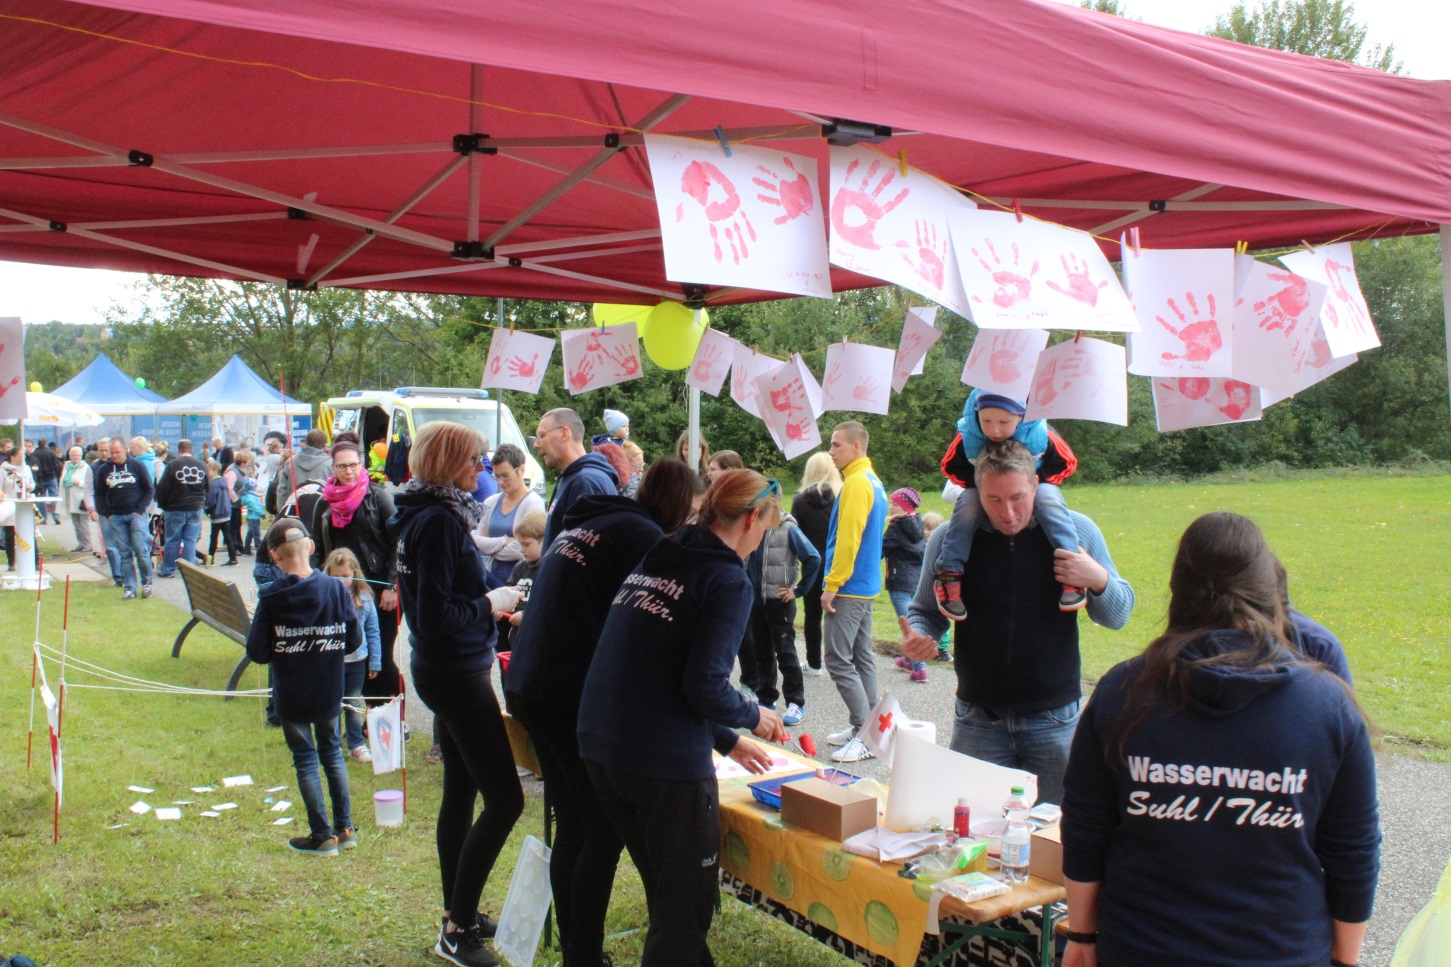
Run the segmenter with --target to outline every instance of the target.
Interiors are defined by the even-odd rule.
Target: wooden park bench
[[[172,658],[178,658],[183,644],[189,633],[199,624],[205,624],[243,647],[244,653],[232,672],[227,685],[227,691],[235,691],[243,673],[250,662],[244,651],[252,620],[237,585],[212,576],[202,569],[185,561],[177,561],[187,593],[189,607],[192,617],[177,636],[172,652]]]

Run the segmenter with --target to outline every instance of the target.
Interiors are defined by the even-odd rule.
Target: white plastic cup
[[[376,825],[383,827],[393,827],[400,826],[404,819],[403,792],[396,790],[382,790],[374,793],[375,817]]]

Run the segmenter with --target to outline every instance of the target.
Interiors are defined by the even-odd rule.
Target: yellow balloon
[[[38,393],[43,391],[42,384],[37,381],[34,381],[29,384],[29,391]]]
[[[678,303],[662,302],[653,309],[650,318],[649,329],[644,339],[645,348],[651,360],[664,370],[682,370],[690,365],[708,322],[707,314],[703,309],[698,323],[693,311]]]
[[[602,326],[611,326],[629,322],[636,323],[638,336],[643,339],[646,334],[653,307],[647,306],[616,304],[593,304],[592,309],[592,316],[595,323]]]

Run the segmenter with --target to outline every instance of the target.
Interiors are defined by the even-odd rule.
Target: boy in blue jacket
[[[309,566],[313,545],[301,520],[282,517],[267,532],[265,547],[284,575],[261,591],[245,649],[253,662],[272,665],[276,710],[294,762],[300,792],[307,809],[310,834],[289,839],[291,850],[314,856],[337,856],[339,850],[355,847],[358,839],[350,817],[350,790],[337,724],[342,705],[345,655],[356,650],[363,642],[358,616],[349,592],[339,581]],[[333,809],[331,825],[324,804],[318,770],[319,762],[326,775]]]

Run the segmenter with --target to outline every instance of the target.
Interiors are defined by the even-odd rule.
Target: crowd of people
[[[857,421],[836,424],[827,451],[813,455],[787,512],[781,484],[745,466],[738,452],[688,444],[646,465],[622,412],[605,411],[605,433],[591,436],[575,410],[554,408],[540,417],[532,445],[559,479],[548,505],[522,483],[523,450],[488,443],[459,423],[429,422],[411,443],[408,483],[396,495],[370,477],[358,438],[311,436],[297,454],[218,450],[205,462],[182,440],[174,457],[118,437],[91,463],[76,450],[54,475],[78,534],[97,518],[127,598],[152,589],[145,510],[154,498],[165,520],[161,577],[194,555],[203,508],[234,560],[248,548],[241,522],[251,492],[278,518],[258,544],[259,613],[247,651],[274,671],[275,712],[293,755],[311,827],[291,848],[321,856],[354,846],[345,757],[366,758],[357,708],[402,687],[393,655],[400,614],[407,624],[413,687],[435,717],[435,755],[444,768],[437,831],[442,913],[435,953],[464,967],[498,963],[487,943],[498,926],[478,901],[524,805],[503,708],[528,729],[558,823],[549,867],[565,965],[599,967],[618,857],[627,849],[644,885],[649,916],[643,964],[711,964],[707,938],[718,895],[719,803],[712,752],[759,774],[806,713],[805,675],[829,675],[843,705],[827,737],[838,764],[871,756],[860,732],[879,696],[872,611],[884,590],[902,630],[895,665],[923,683],[932,664],[956,674],[952,750],[1037,775],[1039,801],[1061,803],[1070,928],[1064,965],[1190,963],[1355,965],[1375,892],[1380,840],[1368,729],[1354,697],[1344,653],[1330,632],[1290,606],[1286,572],[1253,522],[1227,512],[1202,516],[1185,531],[1172,567],[1167,628],[1140,656],[1114,667],[1083,702],[1078,610],[1108,630],[1126,625],[1136,601],[1096,523],[1065,505],[1058,488],[1077,464],[1065,441],[1013,399],[974,391],[942,464],[958,494],[950,520],[922,512],[917,489],[884,487],[869,457],[870,433]],[[292,629],[322,629],[310,650],[288,645]],[[796,601],[803,602],[804,664],[796,644]],[[319,766],[333,801],[326,811]]]

